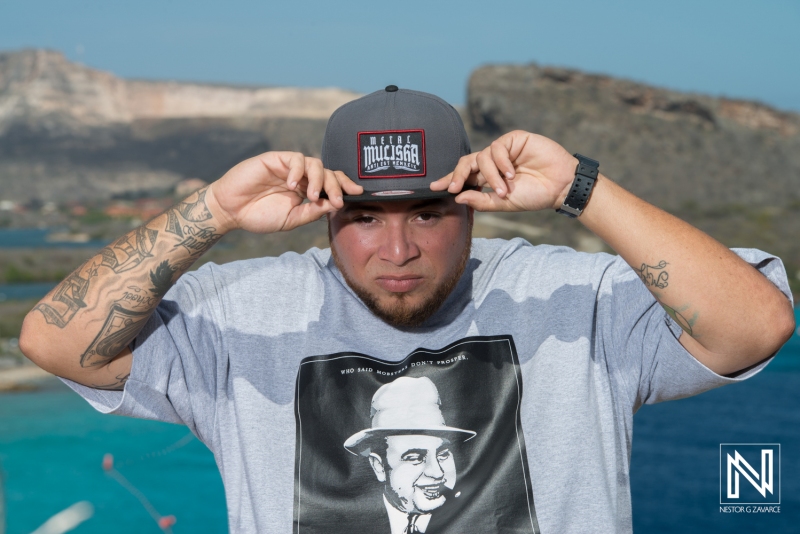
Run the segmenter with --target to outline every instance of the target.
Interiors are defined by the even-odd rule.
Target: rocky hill
[[[333,110],[359,94],[335,88],[317,89],[219,86],[187,83],[123,80],[111,74],[68,61],[61,53],[44,50],[28,50],[0,54],[0,181],[3,200],[24,201],[33,197],[41,200],[102,198],[132,190],[168,189],[183,177],[216,178],[234,163],[253,154],[270,149],[300,150],[318,154],[325,123]]]
[[[664,90],[623,80],[587,74],[577,71],[529,66],[489,66],[474,71],[469,82],[469,115],[473,128],[475,144],[482,145],[499,133],[518,128],[541,133],[555,139],[570,150],[583,153],[599,160],[602,171],[639,195],[665,208],[676,209],[689,204],[712,208],[735,204],[766,206],[785,206],[800,199],[800,115],[778,111],[762,104]]]

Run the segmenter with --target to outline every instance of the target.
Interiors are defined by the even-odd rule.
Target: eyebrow
[[[386,211],[384,202],[375,202],[365,203],[348,203],[340,212],[347,213],[357,211],[378,212],[382,213]],[[409,210],[414,210],[422,208],[426,208],[436,206],[444,206],[446,199],[444,198],[436,198],[432,199],[428,199],[412,204],[409,208]]]

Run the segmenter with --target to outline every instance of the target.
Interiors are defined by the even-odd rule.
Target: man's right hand
[[[325,169],[320,159],[305,156],[295,152],[268,152],[239,163],[211,185],[207,198],[209,210],[220,220],[223,233],[236,228],[256,233],[270,233],[290,230],[316,220],[328,213],[343,207],[343,193],[355,195],[363,193],[363,188],[352,181],[342,172]],[[319,198],[323,190],[328,198]]]

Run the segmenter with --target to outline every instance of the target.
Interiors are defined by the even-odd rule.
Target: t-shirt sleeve
[[[227,367],[221,334],[224,316],[215,286],[213,272],[209,264],[197,271],[183,275],[165,296],[140,333],[130,345],[133,355],[131,373],[123,391],[107,391],[90,388],[65,379],[66,383],[100,412],[184,424],[207,445],[211,446],[216,409],[217,387],[221,374]]]
[[[617,385],[624,390],[635,412],[641,405],[688,397],[724,385],[744,380],[760,372],[772,358],[733,378],[718,375],[694,358],[678,341],[683,330],[665,311],[641,282],[636,274],[621,258],[617,258],[606,270],[598,292],[598,329],[609,369],[615,376]],[[784,266],[779,258],[754,249],[733,249],[735,253],[756,268],[781,290],[791,302],[792,298]]]

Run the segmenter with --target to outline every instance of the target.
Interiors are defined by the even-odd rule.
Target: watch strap
[[[574,218],[580,216],[589,200],[593,188],[597,180],[599,172],[599,162],[577,153],[573,155],[579,162],[576,168],[574,181],[561,207],[555,212]]]

